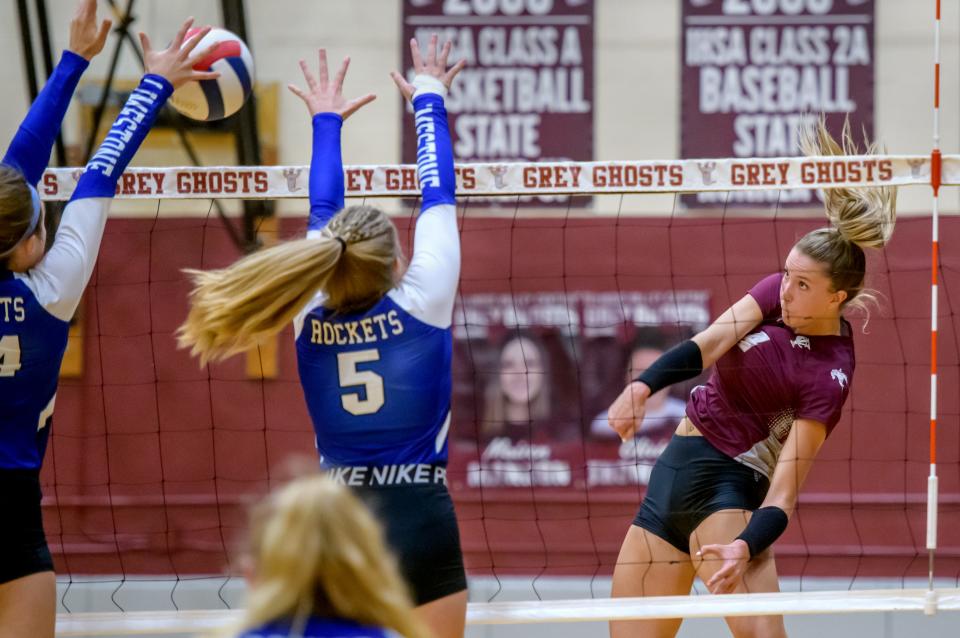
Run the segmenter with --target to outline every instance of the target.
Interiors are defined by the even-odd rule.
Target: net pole
[[[931,155],[932,219],[931,272],[931,342],[930,449],[930,471],[927,484],[927,527],[926,546],[928,553],[928,598],[924,613],[931,614],[936,611],[936,595],[934,591],[934,575],[935,553],[937,545],[937,519],[938,483],[936,469],[937,399],[938,268],[939,260],[939,212],[942,158],[940,148],[940,72],[941,50],[941,0],[935,0],[934,49],[934,94],[933,117],[933,149]]]

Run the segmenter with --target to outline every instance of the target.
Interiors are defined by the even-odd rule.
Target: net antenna
[[[940,146],[940,73],[941,47],[941,0],[935,0],[934,57],[933,149],[931,153],[930,183],[933,195],[932,207],[931,242],[931,322],[930,357],[931,365],[930,398],[930,471],[927,487],[927,520],[926,547],[928,551],[928,602],[924,613],[933,614],[936,607],[936,594],[934,587],[935,554],[937,547],[938,482],[936,463],[937,403],[937,374],[938,289],[939,255],[939,214],[942,161]]]

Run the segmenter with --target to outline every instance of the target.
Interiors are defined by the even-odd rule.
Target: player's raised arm
[[[342,89],[351,58],[345,57],[332,83],[329,77],[326,49],[319,48],[319,74],[315,77],[304,60],[299,60],[306,84],[305,90],[292,84],[288,85],[289,90],[303,100],[311,115],[313,128],[313,145],[309,182],[310,214],[307,237],[316,237],[334,215],[344,207],[344,189],[341,147],[341,130],[343,122],[361,107],[373,101],[376,97],[373,93],[349,100],[343,98]]]
[[[429,42],[426,57],[421,56],[420,46],[414,38],[410,43],[415,75],[412,83],[407,82],[396,70],[391,75],[404,97],[412,101],[417,135],[417,163],[423,203],[416,227],[413,256],[400,287],[413,312],[432,325],[449,326],[459,277],[460,263],[460,250],[455,207],[455,175],[451,140],[444,99],[453,79],[466,64],[462,60],[447,70],[447,64],[452,45],[448,41],[438,53],[438,37],[434,34]]]
[[[30,185],[34,186],[39,182],[46,167],[63,119],[81,76],[88,66],[90,60],[102,50],[111,25],[110,19],[98,22],[96,12],[96,0],[80,0],[70,26],[70,43],[42,90],[35,100],[6,151],[2,163],[19,171]]]
[[[218,74],[193,70],[193,64],[210,51],[193,52],[198,43],[210,29],[203,29],[188,39],[185,34],[193,22],[190,18],[167,49],[154,52],[146,35],[141,34],[147,72],[120,111],[116,120],[99,148],[90,160],[65,211],[53,245],[37,264],[28,268],[27,280],[46,309],[56,317],[66,320],[72,316],[95,264],[109,208],[119,178],[145,138],[163,105],[175,89],[188,81],[215,78]]]

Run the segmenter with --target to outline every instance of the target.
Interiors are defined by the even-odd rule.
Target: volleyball
[[[215,44],[217,48],[194,66],[195,70],[220,72],[220,77],[216,79],[189,82],[175,91],[169,103],[179,112],[192,119],[200,121],[216,121],[230,116],[239,111],[251,93],[254,80],[254,65],[249,49],[241,39],[230,31],[220,28],[213,28],[198,44],[196,51],[201,51]],[[193,28],[187,34],[188,38],[201,29]]]

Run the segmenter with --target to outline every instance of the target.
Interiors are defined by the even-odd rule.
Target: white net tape
[[[467,625],[518,624],[705,617],[882,612],[915,612],[960,611],[960,589],[934,591],[915,590],[834,591],[758,594],[737,594],[718,596],[686,596],[489,603],[472,603],[468,606]],[[121,635],[193,633],[220,629],[238,621],[242,612],[237,610],[214,610],[210,611],[192,611],[60,614],[57,621],[57,636]]]
[[[913,155],[810,157],[613,162],[503,163],[466,164],[457,166],[457,193],[463,196],[705,192],[858,186],[896,186],[930,184],[931,156]],[[309,166],[263,166],[259,167],[195,167],[129,168],[118,183],[117,196],[126,199],[194,199],[201,198],[242,199],[302,198],[307,197]],[[358,165],[344,167],[346,194],[351,197],[419,197],[415,165]],[[82,168],[48,169],[40,187],[42,198],[50,200],[69,200]],[[960,185],[960,155],[943,157],[943,185]]]

